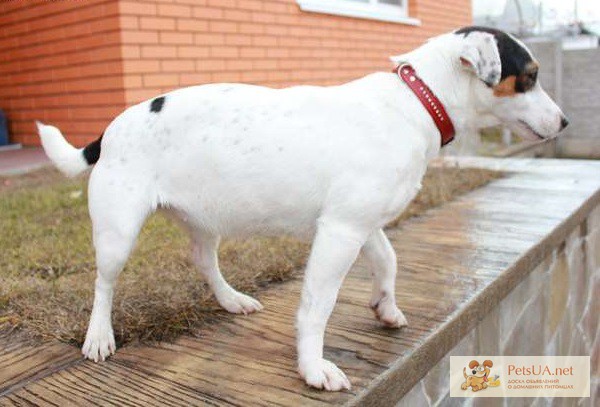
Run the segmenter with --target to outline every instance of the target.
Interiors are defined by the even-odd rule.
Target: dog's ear
[[[478,366],[479,366],[479,364],[476,360],[472,360],[469,364],[469,368],[472,369],[473,369]]]
[[[494,35],[486,32],[474,31],[463,37],[464,43],[460,55],[460,61],[463,66],[471,71],[490,87],[499,84],[501,77],[501,63],[499,49]]]
[[[483,366],[485,367],[489,367],[488,368],[493,366],[493,362],[490,360],[486,360],[483,362]]]

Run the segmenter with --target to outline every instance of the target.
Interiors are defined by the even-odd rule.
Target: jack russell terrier
[[[369,261],[374,279],[370,305],[383,325],[400,328],[408,323],[396,304],[394,286],[397,266],[395,253],[382,228],[406,207],[419,190],[427,164],[453,136],[486,125],[502,123],[526,139],[554,138],[569,122],[537,81],[538,63],[523,43],[503,31],[481,27],[468,27],[434,38],[412,52],[390,58],[398,68],[392,73],[378,72],[339,86],[301,86],[279,89],[241,84],[212,84],[179,89],[128,108],[111,123],[100,138],[80,150],[70,145],[56,127],[36,123],[46,154],[63,173],[73,177],[95,163],[89,182],[89,203],[97,265],[94,303],[82,353],[91,360],[103,360],[116,351],[110,317],[114,286],[146,218],[158,208],[166,208],[184,219],[193,241],[193,259],[219,302],[228,312],[249,314],[263,309],[259,301],[235,290],[225,281],[218,267],[217,250],[221,237],[257,234],[286,234],[312,239],[312,250],[306,266],[301,301],[297,315],[298,371],[308,385],[332,391],[351,388],[343,371],[323,357],[324,332],[343,279],[361,250]]]

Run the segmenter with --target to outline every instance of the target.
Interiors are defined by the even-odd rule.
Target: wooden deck
[[[600,162],[508,159],[460,159],[463,165],[492,168],[510,171],[508,176],[408,223],[387,233],[398,253],[400,268],[397,281],[398,304],[409,320],[409,326],[399,331],[380,327],[369,308],[370,276],[360,260],[347,278],[327,330],[325,356],[345,371],[354,386],[351,392],[329,393],[309,389],[297,376],[295,364],[294,314],[299,300],[301,281],[296,280],[270,288],[259,298],[266,309],[257,315],[228,317],[206,328],[198,338],[182,337],[172,343],[163,343],[152,346],[120,348],[108,362],[96,364],[80,358],[78,349],[65,344],[48,343],[37,346],[24,345],[10,337],[0,337],[0,405],[115,405],[124,406],[235,405],[320,405],[324,404],[391,405],[404,394],[485,315],[600,202]]]

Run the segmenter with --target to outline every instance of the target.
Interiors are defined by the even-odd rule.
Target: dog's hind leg
[[[115,187],[115,179],[119,179],[119,175],[106,173],[101,167],[96,167],[90,179],[89,194],[89,204],[93,227],[93,239],[96,252],[97,274],[93,307],[85,340],[82,350],[84,356],[95,361],[103,360],[115,351],[115,343],[111,321],[112,301],[115,282],[125,263],[135,243],[136,239],[145,219],[151,210],[150,200],[142,193],[143,189],[138,181],[129,183],[122,176]]]
[[[363,247],[363,253],[366,257],[369,263],[373,277],[373,287],[370,305],[378,319],[385,325],[389,327],[401,327],[407,325],[407,321],[401,310],[397,307],[395,297],[395,283],[397,268],[396,254],[384,231],[380,229],[372,234]]]
[[[194,230],[192,233],[192,254],[194,262],[212,290],[217,300],[221,306],[229,312],[248,314],[262,310],[263,306],[256,299],[235,290],[225,280],[219,268],[218,261],[218,255],[219,237],[213,236]]]

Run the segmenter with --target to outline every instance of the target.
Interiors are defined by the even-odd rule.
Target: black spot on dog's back
[[[150,105],[150,112],[152,112],[157,113],[161,111],[164,105],[165,101],[165,97],[160,97],[153,99]]]

